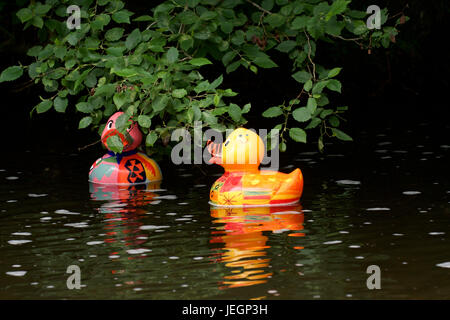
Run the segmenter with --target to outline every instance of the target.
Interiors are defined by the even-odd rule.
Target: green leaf
[[[311,114],[313,114],[315,111],[317,107],[317,103],[315,98],[311,97],[309,99],[308,97],[307,105],[306,107]]]
[[[307,81],[306,82],[304,85],[304,90],[308,91],[309,93],[309,89],[310,91],[312,87],[312,83],[311,79]]]
[[[39,46],[35,46],[31,48],[27,51],[27,54],[28,56],[37,57],[42,50],[43,48],[42,46],[38,45]]]
[[[223,65],[226,66],[234,59],[237,54],[236,52],[232,51],[228,51],[227,54],[226,52],[222,58]]]
[[[74,89],[75,91],[86,78],[89,73],[92,69],[86,69],[79,77],[75,82],[74,85]]]
[[[108,97],[112,96],[116,89],[116,84],[109,83],[111,84],[107,84],[97,87],[99,88],[96,88],[94,96],[99,96],[104,95]]]
[[[255,64],[263,68],[269,68],[278,67],[278,65],[269,58],[265,56],[259,56],[261,57],[256,57],[253,61]]]
[[[92,122],[93,118],[89,116],[85,116],[87,117],[84,117],[80,120],[78,128],[81,129],[88,127]]]
[[[287,40],[282,42],[275,48],[279,51],[287,53],[293,49],[297,46],[297,43],[294,41],[291,40]]]
[[[194,58],[189,61],[189,63],[195,66],[204,66],[202,65],[212,64],[212,62],[206,58]]]
[[[241,65],[241,61],[236,61],[232,63],[227,66],[226,71],[228,73],[230,73],[234,71]]]
[[[295,127],[289,129],[289,135],[294,141],[299,142],[306,143],[306,133],[303,129]]]
[[[312,94],[318,94],[322,93],[323,89],[329,84],[330,80],[322,80],[320,81],[315,83],[312,90]]]
[[[307,24],[309,19],[311,19],[311,17],[306,16],[302,15],[295,18],[292,22],[291,27],[293,30],[297,30],[305,28]]]
[[[18,79],[23,73],[23,69],[19,66],[12,66],[10,67],[9,67],[4,70],[3,71],[0,76],[0,82],[11,81]]]
[[[157,112],[164,110],[166,106],[168,103],[169,98],[167,96],[163,95],[161,96],[159,96],[153,101],[152,106],[154,111]]]
[[[213,101],[215,106],[217,107],[219,105],[221,98],[221,96],[217,94],[215,94],[214,99]]]
[[[321,135],[318,140],[318,147],[320,152],[322,152],[324,148],[323,138]]]
[[[283,15],[275,13],[268,15],[264,20],[264,22],[268,23],[273,29],[282,25],[286,22],[286,17],[283,16]]]
[[[328,122],[334,127],[338,127],[340,123],[340,121],[338,117],[334,115],[332,115],[332,116],[328,118]]]
[[[331,128],[332,131],[335,136],[339,139],[345,141],[353,141],[353,139],[348,135],[340,130],[336,128]]]
[[[347,9],[347,5],[352,1],[348,0],[335,0],[332,4],[328,13],[325,19],[325,21],[328,21],[331,17],[342,13]]]
[[[328,78],[332,78],[339,74],[342,69],[343,68],[336,67],[338,68],[334,68],[328,72]]]
[[[202,114],[203,120],[210,125],[218,124],[217,123],[217,118],[209,111],[203,111]]]
[[[37,2],[34,10],[36,14],[41,16],[46,14],[51,8],[51,6],[47,4],[43,4],[39,2]]]
[[[208,90],[213,90],[215,89],[222,84],[223,80],[223,76],[221,75],[216,79],[208,86]]]
[[[192,37],[188,35],[184,34],[178,39],[181,48],[186,51],[191,48],[193,47],[194,41]]]
[[[105,33],[105,38],[109,41],[116,41],[120,39],[123,36],[124,30],[125,29],[116,27],[109,30]]]
[[[58,97],[55,98],[54,103],[54,107],[57,112],[64,113],[67,107],[68,103],[68,99],[66,98],[62,98],[58,96]]]
[[[34,16],[31,21],[31,24],[36,27],[40,29],[43,27],[44,22],[42,18],[38,16]]]
[[[28,8],[21,8],[16,14],[17,16],[20,20],[23,23],[29,20],[33,17],[33,15],[32,11]]]
[[[115,22],[120,23],[126,23],[130,24],[130,16],[134,15],[133,14],[133,13],[129,11],[124,9],[114,13],[112,16],[112,18]]]
[[[148,21],[152,21],[154,20],[151,16],[147,15],[143,15],[139,17],[133,19],[133,21],[142,22]]]
[[[182,98],[187,95],[187,91],[184,89],[176,89],[172,91],[172,96],[176,98]]]
[[[149,128],[151,125],[151,120],[150,116],[144,115],[139,115],[138,118],[138,123],[141,127],[145,128]]]
[[[77,104],[76,105],[76,109],[81,112],[84,113],[91,113],[93,110],[93,106],[90,104],[86,102],[81,102]]]
[[[52,107],[53,103],[51,100],[45,100],[41,102],[36,106],[36,109],[37,113],[43,113],[47,111]]]
[[[247,113],[249,112],[251,108],[251,104],[249,103],[248,103],[245,105],[244,106],[242,110],[242,113]]]
[[[292,76],[297,82],[301,83],[305,83],[309,80],[311,79],[311,74],[305,71],[299,71],[295,73]]]
[[[116,119],[115,126],[120,132],[126,131],[124,130],[129,126],[130,122],[130,115],[126,112],[122,114]]]
[[[352,32],[356,35],[361,35],[366,32],[369,31],[365,22],[360,20],[357,20],[353,22],[353,28]]]
[[[311,129],[317,127],[317,125],[318,125],[323,121],[319,118],[312,118],[310,123],[304,128],[307,129]]]
[[[56,47],[54,50],[54,54],[56,58],[63,60],[67,52],[67,48],[65,47]]]
[[[123,149],[123,144],[121,140],[117,135],[113,135],[108,138],[106,142],[109,149],[115,153],[122,153]]]
[[[177,48],[173,47],[171,47],[167,52],[167,59],[170,64],[175,63],[178,59],[179,53]]]
[[[111,69],[111,73],[112,73],[116,74],[122,77],[130,77],[135,76],[139,74],[135,69],[131,68],[125,68],[117,70],[113,68]]]
[[[239,122],[242,116],[242,112],[239,106],[235,104],[230,104],[228,111],[228,113],[235,122]]]
[[[234,26],[232,22],[228,21],[223,21],[220,25],[221,30],[226,34],[230,34],[233,30]]]
[[[268,108],[266,111],[265,110],[262,114],[263,117],[269,118],[276,117],[283,114],[283,113],[282,109],[278,106]]]
[[[335,79],[332,79],[328,82],[327,87],[327,88],[333,91],[341,93],[341,82]]]
[[[142,36],[140,30],[137,28],[136,28],[129,34],[125,42],[125,45],[128,50],[131,50],[136,47],[136,45],[140,43],[142,39]]]
[[[119,109],[128,101],[128,98],[125,92],[118,92],[114,94],[113,99],[114,104],[118,107],[116,108]]]
[[[152,147],[157,140],[158,138],[158,136],[156,132],[153,131],[149,133],[146,138],[146,142],[145,142],[147,147]]]
[[[320,116],[323,120],[324,119],[328,116],[332,114],[333,114],[333,110],[329,109],[323,109],[325,110],[321,111]]]
[[[100,14],[95,17],[94,21],[92,21],[90,25],[91,25],[92,30],[96,31],[99,30],[103,30],[104,27],[110,23],[111,18],[109,15],[105,14]]]
[[[310,120],[311,118],[311,114],[307,108],[305,107],[300,107],[293,111],[292,116],[293,114],[294,119],[300,122],[304,122]]]
[[[192,11],[191,10],[188,10],[184,11],[179,14],[178,14],[177,18],[180,19],[180,22],[186,25],[190,25],[194,23],[198,20],[198,16]]]
[[[272,0],[263,0],[261,4],[261,6],[265,9],[269,11],[272,10],[274,3],[274,1]]]
[[[200,19],[203,20],[211,20],[217,17],[217,13],[213,11],[205,11],[200,15]]]

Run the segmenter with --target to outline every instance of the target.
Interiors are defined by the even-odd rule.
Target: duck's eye
[[[239,137],[242,137],[242,134],[239,134]]]
[[[248,136],[248,134],[245,135]]]
[[[107,128],[110,129],[112,128],[113,122],[114,121],[110,120],[107,125]]]
[[[224,145],[227,146],[229,143],[229,141],[226,141]]]

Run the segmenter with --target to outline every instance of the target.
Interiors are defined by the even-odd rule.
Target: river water
[[[305,178],[304,193],[298,206],[241,210],[215,210],[208,205],[209,188],[220,175],[220,168],[185,166],[181,167],[162,163],[164,179],[160,185],[127,189],[101,188],[89,185],[87,175],[90,165],[101,153],[99,145],[83,152],[63,152],[49,149],[27,148],[0,158],[0,299],[450,299],[450,187],[448,166],[450,158],[449,127],[441,128],[439,135],[430,123],[419,123],[403,130],[387,129],[358,130],[354,143],[329,145],[323,155],[301,144],[290,144],[288,153],[281,157],[281,171],[288,172],[299,166]],[[68,290],[66,282],[69,276],[66,269],[71,265],[79,266],[81,273],[81,289]],[[369,290],[366,284],[370,264],[380,267],[381,289]]]

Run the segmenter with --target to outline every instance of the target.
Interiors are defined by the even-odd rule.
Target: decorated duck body
[[[94,183],[105,184],[120,184],[124,185],[150,183],[162,180],[162,175],[159,166],[155,161],[136,149],[142,141],[142,134],[136,122],[132,121],[125,134],[120,133],[116,128],[115,124],[117,119],[124,112],[117,112],[110,117],[101,136],[101,140],[103,144],[108,150],[107,154],[96,160],[89,170],[89,181]],[[108,148],[107,139],[116,134],[121,140],[124,146],[122,153],[115,153]]]
[[[243,128],[238,128],[232,132],[223,144],[209,143],[208,150],[212,156],[209,162],[219,164],[225,169],[225,173],[214,183],[210,191],[210,204],[217,206],[235,207],[252,206],[268,206],[289,205],[298,202],[301,196],[303,188],[303,177],[301,172],[298,168],[289,174],[267,170],[259,170],[259,166],[264,155],[265,148],[262,139],[253,131]]]

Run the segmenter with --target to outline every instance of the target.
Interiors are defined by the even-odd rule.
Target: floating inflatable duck
[[[262,139],[253,131],[243,128],[238,128],[232,132],[223,144],[208,143],[208,150],[212,156],[209,162],[219,164],[225,169],[225,173],[214,183],[210,191],[210,204],[217,206],[239,207],[244,206],[266,206],[289,205],[298,202],[302,193],[303,187],[303,177],[301,172],[298,168],[289,174],[273,171],[258,169],[264,154],[265,149]]]
[[[89,181],[94,183],[105,184],[122,184],[124,185],[148,183],[162,180],[162,175],[159,166],[155,161],[136,149],[142,141],[142,134],[136,122],[133,121],[125,134],[120,133],[116,128],[115,124],[117,119],[124,112],[117,112],[110,117],[101,136],[101,141],[108,151],[102,158],[97,159],[95,163],[91,166],[89,174]],[[122,153],[115,153],[108,148],[107,139],[116,134],[121,140],[124,146]]]

